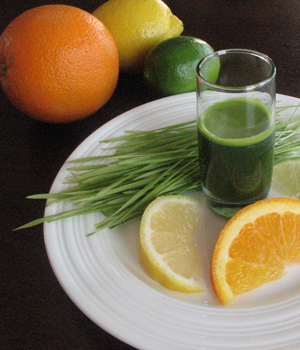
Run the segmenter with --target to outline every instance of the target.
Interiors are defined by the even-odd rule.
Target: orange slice
[[[266,283],[280,278],[286,274],[285,269],[287,266],[300,261],[300,201],[292,198],[269,198],[250,205],[238,212],[225,226],[221,232],[214,249],[212,264],[212,284],[217,295],[222,304],[226,305],[238,295],[248,292]]]

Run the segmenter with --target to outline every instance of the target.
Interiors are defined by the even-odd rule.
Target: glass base
[[[218,214],[224,217],[229,219],[231,218],[239,211],[243,208],[244,208],[244,206],[232,208],[233,207],[215,206],[211,205],[211,202],[210,204],[211,208]]]
[[[213,210],[218,214],[224,217],[229,219],[233,217],[236,213],[245,207],[258,201],[266,198],[266,196],[264,196],[257,198],[244,202],[236,203],[232,203],[224,202],[218,199],[212,197],[207,194],[204,189],[204,191],[205,197],[208,203],[212,210]]]

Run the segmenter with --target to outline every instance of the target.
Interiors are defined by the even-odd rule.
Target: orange
[[[27,10],[12,21],[3,32],[0,38],[0,62],[1,66],[0,81],[3,91],[14,106],[35,119],[53,123],[63,123],[82,119],[94,113],[108,101],[116,88],[119,72],[119,61],[117,48],[114,40],[108,29],[96,18],[91,14],[76,7],[65,5],[44,5]]]
[[[248,292],[266,283],[280,278],[285,275],[285,269],[287,266],[300,261],[300,201],[292,198],[271,198],[260,201],[248,206],[237,213],[225,226],[221,232],[214,250],[212,262],[212,283],[216,293],[221,303],[225,305],[231,301],[238,295]]]

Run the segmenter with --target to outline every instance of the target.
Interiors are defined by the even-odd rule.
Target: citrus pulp
[[[268,282],[279,279],[285,275],[285,267],[300,262],[300,201],[295,199],[282,197],[284,198],[271,198],[262,200],[246,207],[238,212],[224,227],[220,234],[214,249],[212,264],[212,283],[218,297],[222,304],[226,305],[233,300],[239,295],[250,291]]]
[[[298,199],[300,199],[300,158],[294,158],[296,159],[291,159],[280,162],[274,166],[273,173],[271,188],[275,190],[284,195]]]
[[[146,209],[143,215],[140,230],[140,260],[142,265],[149,276],[165,287],[176,291],[187,292],[202,292],[199,251],[197,243],[197,235],[199,231],[200,220],[199,222],[200,205],[198,201],[186,196],[175,195],[171,196],[162,196],[153,201]]]

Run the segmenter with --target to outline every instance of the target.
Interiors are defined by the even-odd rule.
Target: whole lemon
[[[146,58],[144,66],[144,76],[149,85],[159,94],[166,96],[171,95],[194,91],[197,89],[196,67],[201,60],[206,56],[214,52],[214,49],[206,42],[197,38],[185,36],[181,36],[169,39],[159,44],[153,49],[151,50]],[[219,61],[217,61],[210,73],[210,81],[216,81],[219,73]]]
[[[109,30],[114,38],[118,49],[120,62],[120,69],[128,72],[142,72],[144,60],[149,51],[163,41],[170,38],[178,36],[183,32],[183,23],[173,14],[168,6],[160,0],[109,0],[94,11],[93,15],[97,17]]]

